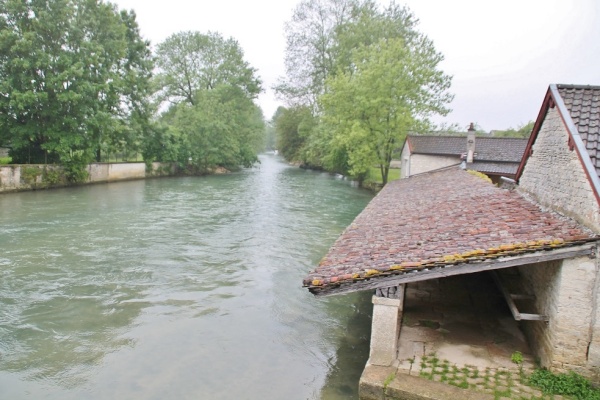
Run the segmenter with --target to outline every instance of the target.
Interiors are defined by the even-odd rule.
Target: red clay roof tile
[[[303,281],[306,287],[336,285],[381,274],[395,273],[441,265],[453,265],[481,259],[533,252],[543,248],[551,248],[569,245],[574,241],[589,240],[595,238],[593,234],[571,220],[543,210],[516,192],[501,189],[478,177],[457,168],[425,174],[389,183],[371,202],[338,239],[316,268]]]

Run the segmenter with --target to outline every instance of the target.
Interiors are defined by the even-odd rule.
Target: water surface
[[[117,183],[65,189],[0,195],[0,399],[165,399],[356,399],[358,378],[367,359],[371,309],[369,293],[317,299],[301,287],[302,277],[316,264],[336,238],[369,201],[372,195],[330,175],[289,167],[273,156],[261,156],[261,166],[230,175],[199,178],[174,178]]]

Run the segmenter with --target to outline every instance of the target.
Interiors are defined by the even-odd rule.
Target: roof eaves
[[[368,290],[393,286],[402,283],[414,282],[469,273],[485,271],[534,263],[542,261],[560,260],[577,256],[593,254],[599,241],[599,237],[587,238],[574,237],[567,241],[554,240],[504,245],[486,250],[477,250],[461,255],[449,255],[438,259],[415,262],[407,262],[391,266],[388,271],[369,269],[359,274],[337,277],[333,280],[326,282],[319,279],[305,280],[303,284],[312,294],[319,296],[325,296],[362,290]]]
[[[552,99],[550,88],[549,88],[545,96],[533,128],[524,152],[519,166],[516,173],[515,177],[515,181],[519,182],[521,176],[528,159],[532,153],[532,147],[536,140],[542,125],[544,121]]]
[[[586,147],[583,142],[577,128],[574,123],[568,110],[559,92],[556,84],[552,84],[549,89],[563,121],[574,143],[579,158],[584,168],[587,177],[594,191],[597,202],[600,204],[600,179],[592,162]]]

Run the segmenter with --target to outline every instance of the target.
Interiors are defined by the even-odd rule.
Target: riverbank
[[[133,163],[93,163],[88,165],[86,169],[88,177],[84,182],[73,183],[68,181],[63,167],[56,165],[37,164],[25,165],[0,165],[0,193],[15,192],[85,185],[90,184],[124,181],[176,175],[177,171],[176,165],[172,163],[163,163],[155,162],[149,165],[141,162]]]

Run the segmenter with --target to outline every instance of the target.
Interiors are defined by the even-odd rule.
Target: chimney
[[[467,164],[469,163],[473,163],[475,151],[475,130],[474,125],[475,124],[471,123],[470,124],[467,135]]]

